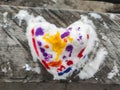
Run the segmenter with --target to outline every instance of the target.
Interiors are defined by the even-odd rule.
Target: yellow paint
[[[55,60],[58,61],[60,56],[62,52],[66,46],[67,42],[63,42],[65,41],[61,39],[60,34],[58,31],[55,35],[53,35],[45,34],[43,37],[44,40],[50,44],[51,44],[52,48],[53,51],[57,53]],[[70,38],[70,40],[71,40],[71,39]]]
[[[73,37],[72,39],[69,35],[68,38],[68,39],[71,43],[73,41]]]

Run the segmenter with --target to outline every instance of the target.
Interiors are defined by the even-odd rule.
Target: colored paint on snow
[[[85,49],[84,47],[79,53],[78,56],[80,59],[83,55],[83,53]]]
[[[35,51],[38,56],[39,56],[38,50],[37,49],[36,42],[34,38],[32,38],[33,46]]]
[[[46,69],[50,69],[47,63],[45,62],[47,61],[42,60],[42,63]]]
[[[35,34],[37,36],[45,34],[44,33],[42,28],[40,26],[38,29],[37,27]]]
[[[69,66],[73,64],[73,62],[74,61],[70,60],[68,61],[67,62],[68,67]]]
[[[51,44],[52,48],[53,51],[56,52],[56,56],[55,60],[58,61],[60,56],[64,49],[67,43],[62,40],[60,36],[60,33],[58,31],[55,35],[51,35],[47,34],[43,36],[43,39],[50,44]]]
[[[70,58],[72,53],[73,47],[72,45],[68,45],[66,48],[66,52],[67,50],[69,52],[69,56]]]
[[[48,66],[57,67],[59,67],[62,63],[62,61],[60,60],[58,61],[53,61],[48,63]]]
[[[64,32],[61,36],[61,38],[65,38],[65,37],[69,36],[70,32]]]

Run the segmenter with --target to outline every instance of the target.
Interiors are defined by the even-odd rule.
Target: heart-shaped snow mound
[[[28,24],[26,33],[29,44],[33,58],[35,59],[39,59],[39,60],[49,73],[51,73],[54,77],[54,79],[65,79],[70,76],[71,76],[73,72],[78,71],[83,63],[87,60],[87,55],[91,52],[94,47],[94,44],[97,39],[98,41],[97,36],[95,31],[95,27],[91,20],[90,20],[85,16],[81,16],[81,19],[75,22],[66,28],[60,28],[55,25],[50,23],[40,16],[36,17],[32,17],[32,16],[29,18],[27,17],[24,19],[28,19],[30,20],[26,20]],[[22,17],[23,16],[25,17],[23,13]],[[19,19],[21,16],[21,15],[20,14]]]

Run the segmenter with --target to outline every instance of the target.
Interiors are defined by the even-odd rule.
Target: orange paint
[[[67,42],[67,39],[65,37],[64,42]]]
[[[49,45],[46,45],[43,47],[48,48],[49,48]]]
[[[61,59],[60,61],[54,61],[47,63],[49,67],[50,66],[55,67],[59,67],[62,63]]]

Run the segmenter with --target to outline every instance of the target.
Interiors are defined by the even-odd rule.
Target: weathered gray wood
[[[27,10],[31,13],[34,13],[34,15],[40,15],[44,16],[44,18],[50,22],[55,24],[59,27],[66,27],[72,23],[80,18],[80,15],[87,15],[93,22],[97,28],[97,32],[98,36],[101,41],[102,44],[101,45],[105,47],[109,53],[107,57],[107,59],[104,66],[103,67],[95,76],[99,80],[95,80],[94,78],[88,80],[84,80],[84,81],[78,79],[78,77],[74,78],[75,79],[71,78],[71,80],[74,82],[96,83],[103,83],[107,84],[112,83],[116,83],[120,84],[120,76],[117,76],[115,77],[111,80],[107,79],[107,75],[111,70],[113,66],[115,60],[120,70],[120,15],[116,15],[117,18],[116,18],[113,20],[109,18],[109,14],[98,13],[102,16],[103,20],[96,19],[92,17],[87,13],[89,12],[84,12],[68,10],[57,10],[49,9],[33,8],[29,8],[9,6],[0,6],[0,24],[5,24],[5,22],[3,22],[3,14],[4,12],[8,12],[8,23],[7,27],[0,27],[0,81],[10,82],[17,81],[27,82],[27,81],[31,82],[36,81],[34,82],[45,81],[51,81],[52,79],[52,75],[49,74],[42,66],[39,62],[33,62],[30,52],[25,34],[26,23],[23,23],[21,27],[18,25],[18,21],[14,19],[12,19],[15,14],[20,10],[22,9]],[[23,69],[23,67],[26,63],[30,65],[30,66],[34,68],[37,64],[38,65],[42,68],[41,74],[40,75],[32,71],[30,71],[28,72]],[[101,35],[101,33],[105,34],[108,40],[103,39]],[[2,72],[2,68],[6,68],[7,70],[7,72],[6,73]],[[105,22],[108,27],[107,29],[104,24]],[[55,82],[59,82],[61,81],[57,81]]]

